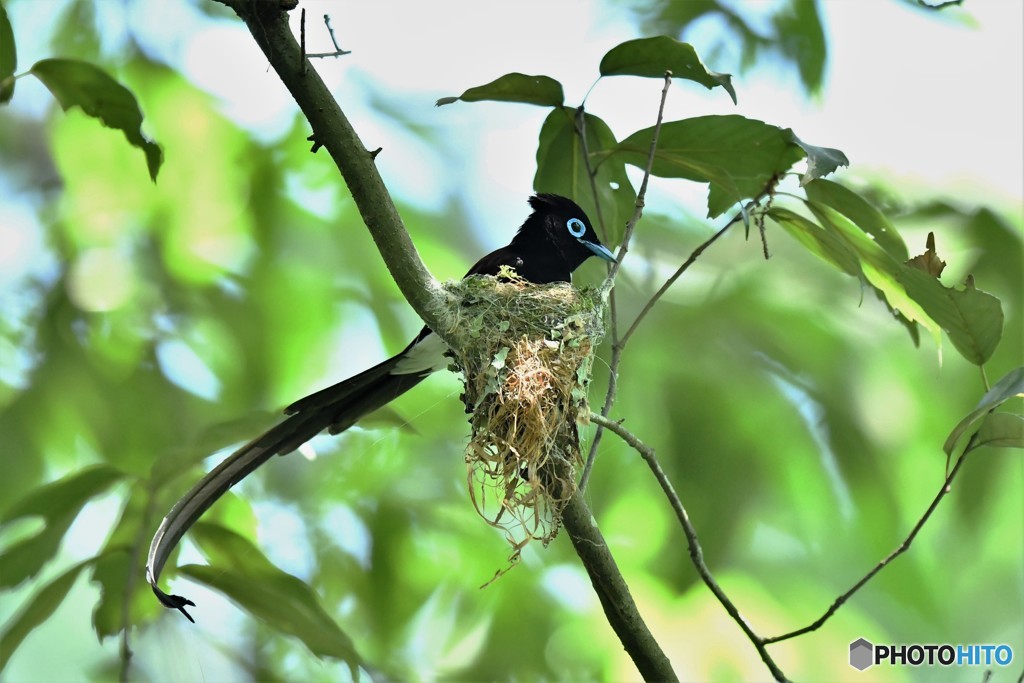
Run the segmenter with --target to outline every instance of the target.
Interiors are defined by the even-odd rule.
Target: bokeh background
[[[219,4],[198,1],[6,0],[22,69],[47,56],[93,60],[132,89],[166,158],[156,184],[150,183],[142,154],[78,111],[61,112],[42,85],[23,78],[0,123],[0,513],[36,487],[101,463],[123,476],[65,521],[71,527],[41,572],[0,594],[0,624],[8,624],[47,581],[105,549],[145,545],[168,506],[232,446],[267,427],[289,401],[363,369],[402,348],[421,325],[397,292],[327,155],[309,155],[308,127],[240,23]],[[914,254],[934,231],[949,286],[972,274],[978,286],[1001,299],[1006,320],[1002,344],[984,370],[991,383],[1021,363],[1024,6],[1014,0],[970,1],[937,13],[900,0],[823,1],[795,15],[789,2],[606,2],[478,4],[306,2],[309,51],[332,49],[320,17],[327,12],[346,57],[316,63],[377,160],[418,248],[436,277],[459,277],[478,256],[505,243],[526,214],[544,108],[491,103],[432,106],[435,100],[514,71],[549,74],[622,137],[655,121],[660,82],[610,77],[592,87],[601,55],[624,39],[668,32],[692,43],[710,69],[734,73],[739,103],[682,80],[670,92],[666,118],[733,112],[795,130],[805,141],[843,149],[852,164],[833,177],[867,194],[893,219]],[[690,512],[716,577],[761,634],[774,635],[807,624],[904,538],[942,484],[945,436],[985,392],[979,369],[926,334],[919,347],[873,296],[768,224],[769,261],[738,228],[707,252],[649,316],[624,356],[614,416],[654,448]],[[210,514],[252,540],[276,565],[309,583],[364,657],[402,680],[632,680],[638,677],[613,635],[567,540],[526,550],[522,564],[485,589],[479,587],[506,565],[508,545],[471,509],[462,458],[467,429],[456,377],[439,374],[368,424],[266,465]],[[982,671],[849,668],[849,642],[1009,643],[1016,661],[991,680],[1016,680],[1024,663],[1024,467],[1019,451],[988,449],[974,452],[952,491],[907,554],[886,569],[819,631],[770,648],[788,675],[806,680],[981,680]],[[196,626],[159,607],[142,585],[129,583],[130,555],[116,553],[80,574],[56,612],[28,636],[3,671],[10,681],[103,680],[119,676],[120,627],[131,623],[133,680],[340,680],[350,675],[346,664],[321,659],[216,592],[168,574],[173,590],[196,600]],[[606,435],[587,497],[648,622],[684,680],[761,680],[769,677],[749,643],[697,578],[669,507],[637,454]],[[620,315],[628,321],[693,248],[723,222],[704,220],[705,186],[655,180],[617,291]],[[0,551],[12,548],[43,526],[21,521],[0,530]],[[593,400],[599,404],[607,374],[598,361]],[[187,541],[178,563],[206,561]]]

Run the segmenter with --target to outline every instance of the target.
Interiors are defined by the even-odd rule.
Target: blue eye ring
[[[566,226],[570,234],[577,239],[582,238],[586,231],[586,226],[579,218],[571,218],[567,221]]]

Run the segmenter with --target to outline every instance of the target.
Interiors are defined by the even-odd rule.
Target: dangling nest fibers
[[[523,546],[537,538],[546,545],[557,534],[561,510],[576,490],[576,473],[581,461],[577,422],[588,417],[587,394],[594,352],[604,333],[604,300],[599,289],[578,290],[568,284],[533,285],[504,269],[500,277],[472,277],[445,287],[453,297],[448,327],[455,367],[464,374],[465,393],[461,396],[470,415],[471,437],[466,452],[467,476],[471,498],[478,513],[490,524],[502,529],[513,548],[512,561],[516,561]]]

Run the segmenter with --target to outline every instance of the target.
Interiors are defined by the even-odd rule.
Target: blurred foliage
[[[633,679],[636,674],[607,625],[567,539],[525,551],[523,565],[479,590],[506,562],[505,540],[478,520],[466,495],[462,455],[468,430],[452,377],[436,376],[394,404],[395,413],[370,426],[313,441],[314,460],[295,453],[271,463],[210,510],[197,537],[168,563],[170,583],[198,601],[196,626],[157,605],[142,577],[146,546],[163,513],[212,464],[204,459],[270,426],[280,405],[403,347],[419,325],[403,304],[328,157],[310,154],[302,119],[277,139],[263,143],[218,112],[215,102],[176,71],[136,49],[104,59],[91,1],[75,0],[52,20],[63,55],[96,62],[133,93],[166,157],[155,187],[136,148],[76,109],[32,120],[0,109],[0,177],[31,210],[42,244],[39,261],[0,296],[0,457],[0,550],[2,663],[9,678],[50,678],[45,650],[89,619],[104,647],[82,640],[88,677],[111,678],[120,664],[113,638],[130,629],[136,678],[345,679],[349,662],[363,661],[398,679]],[[802,627],[900,542],[934,496],[944,476],[943,441],[986,393],[979,371],[934,333],[945,326],[925,309],[912,318],[896,297],[906,256],[923,253],[930,231],[950,272],[928,284],[931,292],[959,291],[967,278],[1002,301],[1002,338],[982,362],[992,383],[1021,365],[1022,217],[947,199],[909,204],[893,189],[774,178],[813,152],[773,126],[730,116],[727,124],[757,127],[778,147],[767,161],[735,150],[724,170],[686,161],[685,138],[677,135],[684,178],[713,183],[708,205],[668,216],[649,204],[616,293],[619,318],[628,322],[693,248],[712,234],[703,216],[773,190],[772,211],[798,239],[765,222],[770,261],[739,225],[700,259],[645,320],[624,356],[615,416],[654,448],[699,528],[709,566],[763,636]],[[908,553],[878,576],[821,630],[771,648],[784,670],[797,680],[844,677],[849,641],[1024,643],[1021,546],[1024,533],[1020,452],[986,449],[973,453],[952,492]],[[684,679],[764,678],[764,665],[697,578],[671,511],[635,452],[606,435],[587,497],[644,614]],[[677,34],[700,16],[719,15],[742,36],[746,60],[773,48],[793,57],[810,91],[820,87],[825,48],[815,2],[792,0],[771,17],[772,35],[756,31],[725,2],[659,3],[647,32]],[[415,240],[436,270],[463,271],[474,236],[456,207],[445,208],[446,232],[431,229],[441,218],[400,206]],[[634,162],[596,113],[587,113],[587,139],[602,182],[619,184],[601,203],[610,229],[620,229],[631,192],[624,165]],[[566,181],[550,163],[585,159],[573,136],[573,110],[557,106],[539,136],[537,185]],[[936,324],[917,346],[905,330],[912,320]],[[898,672],[897,676],[953,680],[959,671]],[[759,172],[749,187],[729,181]],[[600,361],[593,391],[603,391]]]
[[[818,0],[785,0],[753,6],[727,0],[690,0],[671,2],[645,0],[638,11],[643,31],[649,34],[663,34],[676,37],[711,28],[710,33],[718,36],[718,41],[708,49],[705,58],[709,63],[737,61],[744,70],[767,56],[776,55],[796,67],[803,85],[809,93],[816,94],[822,87],[828,55],[826,42],[818,7]],[[738,60],[734,53],[739,50]]]

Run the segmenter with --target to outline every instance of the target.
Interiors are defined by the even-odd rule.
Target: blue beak
[[[583,239],[577,240],[584,246],[596,255],[604,260],[614,263],[616,263],[616,259],[612,252],[603,245],[591,242]]]

